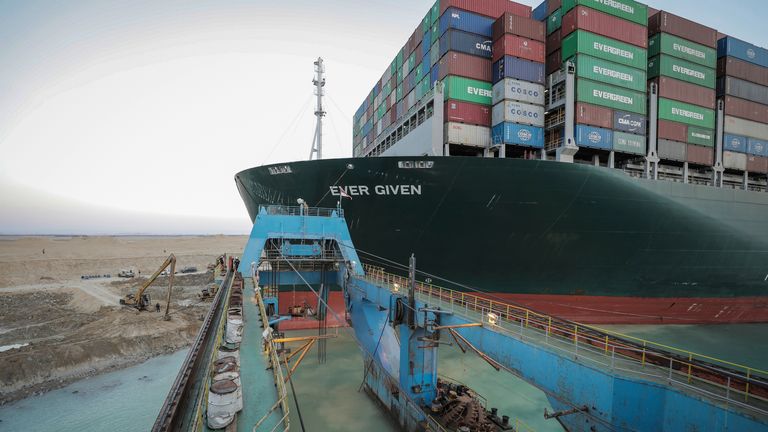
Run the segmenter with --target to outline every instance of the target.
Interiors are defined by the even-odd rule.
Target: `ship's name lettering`
[[[341,196],[345,194],[351,197],[360,196],[368,196],[375,195],[379,196],[400,195],[422,195],[422,185],[376,185],[371,187],[366,185],[331,186],[330,185],[329,189],[332,196]]]

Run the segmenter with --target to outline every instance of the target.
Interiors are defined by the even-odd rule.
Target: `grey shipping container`
[[[732,169],[741,171],[745,171],[747,166],[747,155],[743,153],[739,153],[727,151],[723,151],[723,166],[727,169]]]
[[[726,95],[738,97],[744,99],[765,105],[768,105],[768,87],[732,77],[722,77],[717,79],[717,95]]]
[[[730,134],[739,135],[764,140],[768,140],[768,124],[759,123],[730,116],[724,116],[724,132]]]
[[[662,76],[649,81],[649,83],[656,83],[660,97],[675,100],[711,109],[715,109],[716,98],[714,89],[709,88],[668,77]]]
[[[683,162],[686,161],[687,155],[687,145],[686,143],[662,139],[657,140],[657,147],[658,155],[661,159],[679,161]]]
[[[491,134],[491,129],[487,127],[457,123],[446,123],[444,126],[444,139],[446,143],[453,144],[457,144],[484,148],[490,146]]]
[[[648,18],[648,35],[654,35],[660,32],[668,33],[712,48],[716,48],[717,42],[717,31],[713,29],[687,19],[678,16],[665,11],[661,11]]]
[[[766,86],[768,86],[768,68],[763,67],[732,57],[720,57],[717,63],[717,75],[718,77],[727,75]]]
[[[646,134],[647,126],[647,117],[638,114],[616,110],[613,114],[613,120],[612,129],[619,131],[628,132],[633,134],[644,135]]]

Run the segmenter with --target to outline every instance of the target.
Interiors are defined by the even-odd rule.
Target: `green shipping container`
[[[396,57],[396,65],[398,69],[402,69],[404,56],[402,48],[398,53]]]
[[[559,8],[550,15],[547,20],[547,35],[551,34],[562,26],[562,9]]]
[[[417,82],[420,81],[423,77],[422,69],[422,65],[423,64],[419,63],[415,66],[415,79]]]
[[[468,102],[486,105],[490,106],[492,102],[492,84],[490,83],[457,76],[447,76],[444,81],[445,85],[445,100],[452,99]]]
[[[645,115],[646,113],[646,94],[642,93],[585,79],[578,79],[576,85],[577,91],[576,97],[577,101],[635,113]]]
[[[669,55],[711,68],[716,68],[717,58],[717,54],[716,50],[678,37],[667,33],[658,33],[650,38],[648,44],[648,54],[650,58],[660,54],[665,54]]]
[[[439,24],[436,23],[432,25],[431,30],[431,39],[433,43],[437,43],[439,40],[440,35],[439,32]]]
[[[694,144],[709,147],[714,147],[715,141],[715,131],[710,129],[697,128],[692,126],[688,128],[688,136],[687,143]]]
[[[645,136],[626,133],[623,132],[613,131],[613,149],[618,152],[634,154],[646,154],[646,140]]]
[[[396,97],[397,101],[401,101],[403,98],[403,89],[402,85],[398,85],[396,89]]]
[[[648,18],[648,13],[647,6],[632,0],[562,0],[562,6],[563,14],[567,13],[571,9],[579,5],[585,6],[644,26],[647,26]]]
[[[431,23],[432,25],[431,16],[431,11],[427,13],[422,22],[422,32],[425,33],[429,32],[431,29]]]
[[[392,75],[395,75],[397,70],[397,62],[396,57],[392,62],[390,66],[390,71]]]
[[[388,97],[391,93],[392,92],[391,81],[390,83],[389,81],[384,84],[382,93],[384,98]]]
[[[706,108],[663,98],[659,98],[658,115],[660,119],[678,122],[707,129],[714,129],[715,123],[715,115],[714,111]]]
[[[632,45],[607,38],[588,32],[581,30],[573,32],[562,40],[562,59],[567,59],[572,57],[579,53],[590,55],[590,56],[633,67],[642,70],[646,70],[647,64],[647,50]]]
[[[430,19],[432,24],[434,24],[439,20],[440,12],[440,0],[437,0],[433,5],[430,11]]]
[[[410,71],[414,70],[414,68],[416,64],[416,60],[415,51],[413,54],[412,52],[408,59],[408,70]]]
[[[397,84],[401,84],[403,80],[403,71],[402,69],[398,69],[396,73],[397,80]]]
[[[384,115],[386,112],[386,106],[384,103],[377,108],[376,115],[376,121],[380,120]]]
[[[576,56],[575,62],[577,67],[577,77],[605,83],[645,93],[647,84],[647,77],[644,71],[627,66],[595,58],[587,55],[580,54]]]
[[[660,76],[664,76],[673,78],[702,86],[708,88],[715,88],[715,70],[710,68],[667,55],[662,54],[648,60],[648,78],[654,78]]]
[[[440,54],[439,41],[438,41],[434,43],[433,44],[430,50],[430,60],[431,66],[433,66],[438,63],[438,62],[440,58]]]

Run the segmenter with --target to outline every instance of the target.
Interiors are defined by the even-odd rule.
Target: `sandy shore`
[[[212,275],[203,271],[219,255],[226,252],[239,253],[247,240],[244,236],[197,236],[193,237],[0,237],[0,404],[59,387],[81,378],[138,363],[152,356],[174,352],[188,345],[195,336],[209,303],[200,301],[197,296],[201,289],[212,282]],[[130,292],[134,292],[171,252],[178,258],[177,268],[196,266],[201,273],[177,276],[172,298],[171,321],[162,321],[162,313],[142,312],[119,306],[118,300]],[[148,290],[154,302],[163,303],[167,290],[167,279],[161,277]],[[120,269],[132,269],[143,277],[120,279],[115,277]],[[81,275],[111,274],[113,278],[81,279]]]

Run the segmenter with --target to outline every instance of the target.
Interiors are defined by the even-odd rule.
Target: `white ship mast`
[[[312,160],[314,154],[317,160],[322,159],[322,130],[323,118],[326,113],[323,108],[322,98],[324,93],[323,89],[325,82],[323,59],[320,57],[314,62],[315,70],[315,77],[312,82],[315,86],[315,94],[317,97],[317,104],[315,112],[317,120],[315,133],[309,159]]]

